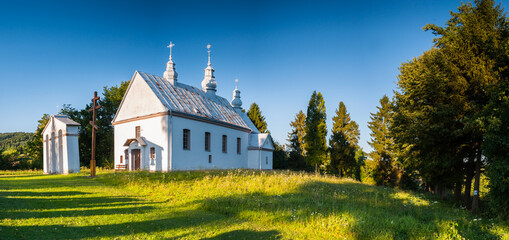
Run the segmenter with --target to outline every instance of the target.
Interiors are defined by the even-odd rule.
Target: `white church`
[[[172,44],[170,44],[170,54],[166,69],[162,77],[138,71],[134,73],[125,94],[113,120],[114,132],[115,170],[137,170],[160,171],[239,168],[260,169],[272,169],[273,163],[273,144],[268,133],[260,133],[242,109],[242,102],[240,98],[240,92],[236,86],[231,102],[216,94],[216,82],[210,60],[210,45],[208,45],[208,64],[205,70],[205,75],[201,85],[201,89],[178,81],[171,53]]]

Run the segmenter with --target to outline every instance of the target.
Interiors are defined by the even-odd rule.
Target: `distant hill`
[[[16,148],[19,146],[26,147],[27,143],[32,140],[34,134],[32,133],[18,132],[14,132],[10,133],[0,133],[0,149],[9,149]]]

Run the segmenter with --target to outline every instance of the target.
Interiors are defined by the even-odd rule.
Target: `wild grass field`
[[[359,183],[352,180],[286,171],[269,171],[232,170],[228,171],[201,171],[162,173],[132,172],[115,173],[110,171],[100,171],[97,178],[87,178],[87,172],[68,175],[43,175],[39,172],[0,172],[0,239],[509,239],[509,228],[507,222],[472,215],[467,211],[436,200],[432,196]]]

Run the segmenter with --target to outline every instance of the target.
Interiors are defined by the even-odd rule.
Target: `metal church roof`
[[[161,77],[138,71],[136,72],[142,77],[162,103],[167,109],[173,112],[178,112],[219,121],[255,131],[257,129],[252,129],[236,111],[232,107],[227,99],[216,95],[208,94],[200,89],[178,82],[173,85],[168,81]]]

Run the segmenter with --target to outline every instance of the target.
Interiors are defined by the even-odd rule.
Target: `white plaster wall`
[[[64,158],[66,160],[65,162],[67,166],[64,165],[64,171],[66,171],[66,173],[75,173],[80,172],[79,146],[78,137],[78,126],[68,126],[67,129],[67,134],[73,135],[71,136],[65,136],[64,139],[67,142],[64,142],[64,153],[67,151],[67,154],[64,154]]]
[[[249,150],[248,168],[253,169],[273,169],[273,153],[272,151],[262,150]],[[267,162],[268,159],[268,164]]]
[[[260,162],[259,162],[261,151],[259,150],[249,150],[248,153],[248,164],[247,168],[252,169],[260,169]]]
[[[140,169],[155,171],[167,171],[168,169],[169,154],[168,147],[168,116],[161,116],[157,117],[119,124],[114,125],[114,146],[115,166],[120,164],[120,156],[124,156],[124,164],[126,164],[124,154],[124,150],[129,149],[129,170],[133,169],[131,150],[134,149],[140,149]],[[146,146],[141,146],[137,143],[130,144],[129,148],[123,146],[127,139],[135,138],[135,127],[140,125],[140,136],[144,139],[147,144]],[[149,159],[150,149],[152,147],[156,148],[156,158],[153,162]]]
[[[188,170],[211,169],[219,169],[246,168],[248,155],[247,151],[248,137],[248,133],[229,128],[189,119],[178,117],[172,117],[173,130],[172,143],[172,153],[173,170]],[[189,129],[191,133],[191,143],[190,150],[183,150],[183,129]],[[205,132],[211,132],[211,152],[205,151]],[[222,134],[227,135],[227,153],[222,153]],[[241,138],[241,154],[237,154],[237,137]],[[212,157],[212,162],[208,163],[210,154]]]
[[[140,75],[136,74],[124,98],[119,111],[116,116],[115,121],[118,121],[128,119],[135,117],[142,116],[162,112],[166,112],[167,110],[160,101],[145,81]]]
[[[268,151],[262,150],[261,152],[262,162],[261,167],[262,165],[262,169],[273,169],[273,153],[272,151]],[[267,162],[268,159],[268,164]]]

